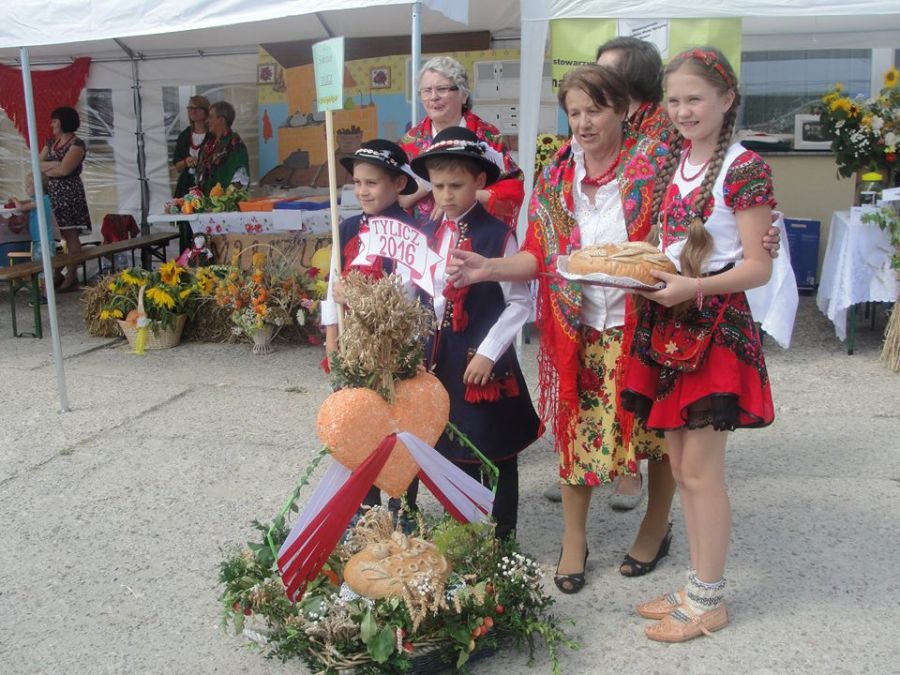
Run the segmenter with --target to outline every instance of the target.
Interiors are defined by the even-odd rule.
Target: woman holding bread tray
[[[559,260],[580,249],[611,243],[640,242],[647,238],[657,205],[653,204],[654,179],[668,152],[664,144],[627,130],[623,123],[630,104],[624,79],[607,67],[587,65],[571,70],[559,88],[559,101],[568,118],[573,136],[539,178],[530,202],[528,231],[521,251],[512,257],[489,259],[456,249],[447,270],[454,285],[461,286],[486,280],[506,281],[538,279],[537,324],[540,333],[539,378],[541,417],[553,429],[558,453],[564,520],[564,533],[555,582],[562,593],[577,593],[585,584],[584,572],[588,553],[586,523],[593,487],[613,481],[617,475],[637,473],[637,461],[628,458],[629,445],[636,451],[630,457],[650,458],[659,466],[664,455],[662,435],[648,431],[619,406],[618,390],[626,367],[635,314],[630,308],[631,298],[624,290],[571,282],[557,274]],[[670,540],[667,521],[671,494],[666,494],[662,508],[649,507],[642,529],[656,534],[656,561],[667,553]]]

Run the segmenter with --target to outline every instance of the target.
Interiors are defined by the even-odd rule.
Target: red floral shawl
[[[669,145],[677,132],[668,115],[658,103],[642,103],[628,121],[631,128],[634,132]]]
[[[484,206],[490,213],[515,228],[519,210],[524,200],[524,174],[513,160],[499,130],[468,110],[463,116],[467,128],[475,133],[479,140],[486,142],[503,156],[505,166],[496,182],[486,188],[491,194],[490,202]],[[432,145],[433,139],[432,121],[428,117],[411,129],[398,142],[411,160],[418,156]],[[430,218],[434,205],[433,197],[429,193],[415,204],[412,215],[420,222],[424,222]]]
[[[578,383],[582,293],[580,285],[555,276],[557,257],[580,247],[580,237],[575,219],[572,186],[576,164],[570,143],[566,143],[540,177],[529,204],[529,226],[522,249],[532,254],[538,262],[539,281],[536,312],[536,319],[540,337],[539,368],[540,401],[539,410],[542,420],[553,429],[557,451],[563,453],[564,467],[571,466],[574,437],[579,408]],[[648,137],[628,133],[623,146],[617,176],[629,240],[644,240],[649,233],[654,215],[651,211],[655,175],[667,155],[666,146]],[[626,307],[625,339],[617,369],[617,381],[624,377],[629,357],[631,337],[634,331],[635,318],[629,297]],[[627,444],[634,419],[623,410],[617,399],[615,412]]]

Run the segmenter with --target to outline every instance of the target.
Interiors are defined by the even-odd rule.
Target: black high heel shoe
[[[586,564],[589,554],[589,549],[586,548],[582,572],[571,574],[560,574],[558,570],[563,552],[562,546],[557,566],[557,571],[554,577],[554,582],[559,590],[563,593],[568,594],[574,594],[579,592],[585,586],[585,574]]]
[[[648,562],[644,562],[637,560],[631,556],[626,554],[620,566],[619,571],[621,575],[628,577],[637,577],[645,575],[653,571],[661,559],[668,555],[672,538],[672,523],[669,523],[667,532],[661,543],[654,559]],[[631,569],[626,570],[626,566]]]

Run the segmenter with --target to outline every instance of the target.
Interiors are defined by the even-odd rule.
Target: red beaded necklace
[[[600,187],[610,182],[615,177],[615,173],[621,159],[621,153],[619,153],[616,158],[616,159],[604,172],[597,176],[591,177],[585,177],[582,181],[582,186]]]
[[[711,157],[702,164],[694,175],[689,177],[685,173],[685,167],[690,154],[691,148],[689,147],[683,156],[679,166],[679,172],[681,177],[685,182],[689,183],[695,180],[702,175],[713,158]]]

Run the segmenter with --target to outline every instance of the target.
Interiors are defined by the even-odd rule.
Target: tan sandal
[[[637,613],[643,618],[655,620],[660,620],[664,618],[684,602],[686,595],[684,588],[672,593],[667,593],[639,605],[635,608]]]
[[[702,635],[710,635],[728,625],[729,619],[726,607],[724,603],[714,609],[699,615],[694,614],[692,610],[686,605],[681,605],[661,620],[645,629],[646,636],[652,640],[670,643],[679,643],[691,640]]]

